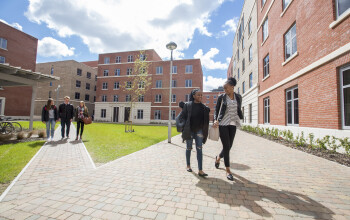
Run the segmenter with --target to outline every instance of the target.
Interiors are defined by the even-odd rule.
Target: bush
[[[17,138],[16,136],[17,140],[20,140],[24,139],[25,135],[25,133],[24,132],[21,132],[17,133]]]
[[[43,138],[46,137],[46,133],[45,130],[39,130],[38,132],[38,136],[39,138]]]
[[[338,139],[342,147],[344,148],[347,155],[350,155],[350,141],[348,137],[347,137],[343,139],[340,138]]]

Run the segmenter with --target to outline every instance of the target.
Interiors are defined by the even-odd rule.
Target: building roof
[[[0,63],[0,86],[4,87],[9,86],[33,86],[37,84],[37,82],[47,82],[57,80],[61,79],[59,77],[48,75],[43,74],[39,72],[34,72],[30,70],[23,69],[19,67],[12,66],[6,63],[4,64]]]

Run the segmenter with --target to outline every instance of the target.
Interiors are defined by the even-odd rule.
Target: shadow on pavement
[[[248,209],[255,214],[265,217],[272,217],[272,214],[259,205],[257,202],[269,200],[284,207],[285,208],[293,212],[298,213],[319,219],[332,219],[334,212],[307,196],[302,194],[283,190],[278,190],[259,184],[250,181],[238,175],[234,174],[235,179],[232,184],[221,179],[211,177],[205,178],[200,177],[196,174],[192,173],[200,181],[195,185],[202,189],[210,196],[216,200],[217,202],[227,204],[233,207],[236,206],[242,206]]]

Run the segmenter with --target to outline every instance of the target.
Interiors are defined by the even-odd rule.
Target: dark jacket
[[[74,111],[74,109],[73,105],[70,104],[66,105],[65,103],[61,103],[63,104],[60,104],[58,110],[59,118],[61,118],[61,120],[68,120],[73,119]]]
[[[225,114],[227,106],[226,97],[228,95],[224,94],[221,94],[218,98],[214,114],[214,121],[216,120],[220,122],[223,118]],[[241,109],[242,99],[241,95],[235,93],[234,92],[235,98],[237,101],[237,109],[238,115],[240,119],[243,119],[243,114]],[[221,110],[219,115],[219,112],[222,100],[224,101]]]
[[[185,103],[184,107],[183,107],[182,111],[178,117],[179,119],[179,121],[183,121],[185,125],[184,126],[182,132],[182,136],[183,140],[190,140],[191,138],[191,129],[190,120],[192,112],[192,101]],[[209,115],[210,109],[203,104],[202,104],[204,111],[203,126],[202,130],[203,134],[203,144],[205,144],[208,136],[209,122]]]
[[[45,105],[42,110],[41,119],[41,121],[45,122],[49,121],[49,110],[51,109],[47,109],[47,106]],[[54,111],[54,120],[57,121],[58,119],[58,115],[57,108],[55,105],[53,109]]]
[[[75,108],[74,117],[75,117],[75,121],[79,121],[78,120],[82,121],[82,120],[78,118],[78,108],[79,106]],[[88,117],[88,108],[86,107],[84,107],[84,112],[83,113],[84,117]]]

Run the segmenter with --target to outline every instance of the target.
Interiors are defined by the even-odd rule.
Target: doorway
[[[124,122],[127,121],[128,121],[130,113],[130,107],[125,107],[124,116]]]
[[[119,107],[114,107],[113,116],[113,122],[118,122],[119,114]]]

